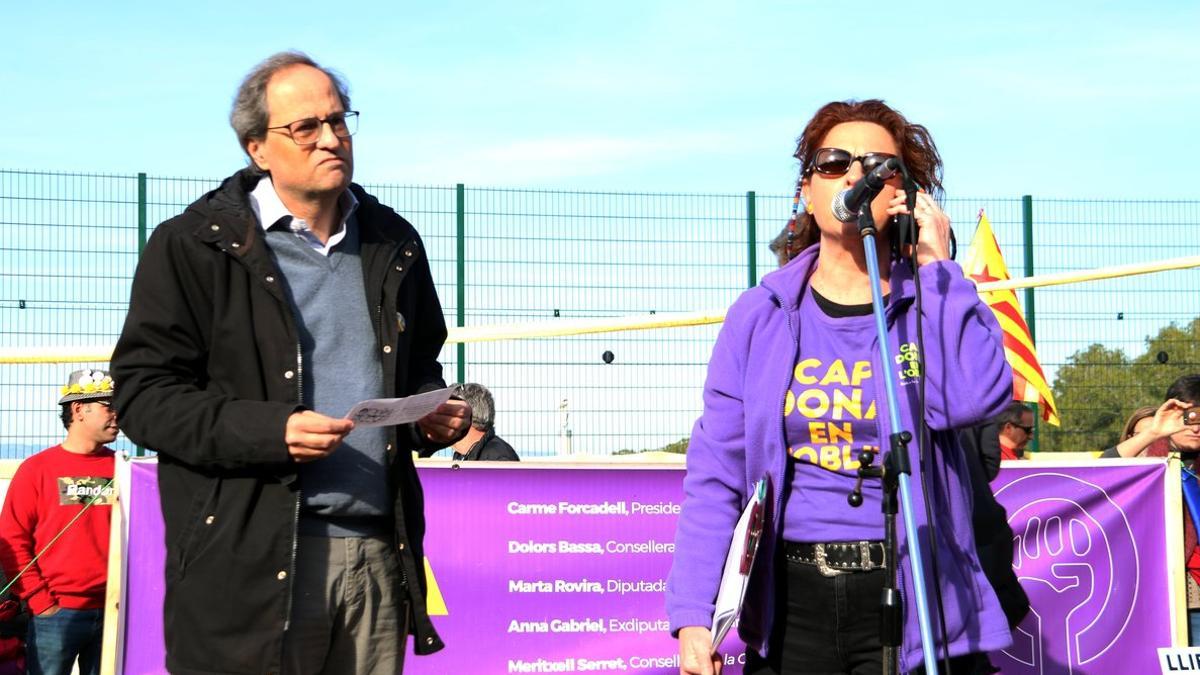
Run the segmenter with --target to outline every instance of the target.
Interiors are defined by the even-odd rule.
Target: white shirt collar
[[[270,175],[264,175],[253,190],[249,194],[249,202],[264,232],[269,230],[286,218],[288,228],[297,236],[305,240],[313,249],[326,256],[345,238],[348,228],[354,225],[352,217],[360,203],[349,189],[344,190],[338,200],[340,216],[337,231],[329,237],[328,241],[323,243],[310,230],[307,223],[290,212],[277,194]]]

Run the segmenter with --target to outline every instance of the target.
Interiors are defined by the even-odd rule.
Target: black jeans
[[[787,560],[781,556],[776,564],[780,573],[776,578],[776,614],[768,651],[769,658],[765,660],[752,650],[747,651],[744,675],[822,674],[880,675],[883,666],[879,619],[881,595],[888,571],[853,572],[826,578],[814,566]],[[973,654],[951,659],[951,675],[980,675],[995,672],[986,656]],[[939,662],[939,673],[945,673]]]

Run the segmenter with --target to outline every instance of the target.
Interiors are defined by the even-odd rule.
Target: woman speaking
[[[766,474],[772,486],[767,519],[738,631],[748,646],[744,673],[877,673],[881,672],[880,599],[889,571],[883,569],[884,520],[880,479],[864,481],[860,508],[848,505],[863,451],[887,450],[890,428],[882,367],[893,368],[901,424],[916,437],[922,413],[929,430],[932,513],[936,514],[936,544],[923,558],[937,557],[939,579],[926,573],[932,600],[934,583],[939,584],[953,673],[991,673],[986,653],[1011,643],[1007,621],[974,553],[968,474],[954,429],[996,416],[1012,398],[1012,382],[997,322],[950,255],[950,223],[934,197],[941,195],[941,161],[929,132],[878,100],[833,102],[822,107],[804,129],[795,154],[802,166],[790,249],[800,253],[743,294],[730,309],[708,365],[703,412],[689,440],[685,493],[666,598],[671,630],[679,637],[681,673],[706,674],[719,670],[709,631],[722,569],[734,527],[755,483]],[[877,249],[892,364],[881,364],[864,247],[857,224],[838,221],[830,207],[836,196],[889,158],[900,158],[920,190],[912,214],[920,230],[915,244],[902,247],[915,259],[922,297],[918,314],[911,261],[901,259],[894,219],[909,212],[899,177],[891,179],[869,206],[881,239]],[[898,522],[899,587],[904,603],[900,672],[921,670],[922,651],[906,537]],[[928,532],[916,461],[911,490],[918,532]],[[918,328],[922,331],[925,354],[918,354]],[[924,378],[924,411],[919,407]]]

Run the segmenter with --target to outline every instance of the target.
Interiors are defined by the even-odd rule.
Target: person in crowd
[[[495,405],[493,396],[487,388],[477,383],[467,383],[456,386],[456,394],[471,406],[473,413],[471,427],[463,438],[453,444],[453,458],[457,461],[519,461],[519,457],[511,445],[497,435],[494,428],[495,414]]]
[[[995,479],[999,472],[1001,460],[1025,459],[1024,451],[1033,437],[1034,413],[1025,403],[1018,401],[1012,401],[998,416],[983,423],[961,430],[959,436],[960,442],[967,451],[980,457],[986,477],[989,482]]]
[[[1200,448],[1200,444],[1192,447],[1192,438],[1196,429],[1184,423],[1183,412],[1192,405],[1191,401],[1200,401],[1200,392],[1188,392],[1183,377],[1171,386],[1177,395],[1168,394],[1167,399],[1156,408],[1152,406],[1137,408],[1127,421],[1122,431],[1121,438],[1117,445],[1106,449],[1101,454],[1101,458],[1124,458],[1144,456],[1157,457],[1167,456],[1172,450],[1185,452]],[[1190,398],[1181,401],[1181,397]]]
[[[26,628],[26,655],[28,672],[34,675],[69,675],[77,664],[80,675],[97,675],[100,667],[112,504],[116,495],[112,485],[115,452],[106,446],[118,437],[117,417],[111,406],[115,388],[113,378],[103,370],[82,369],[71,373],[59,400],[66,437],[61,443],[23,460],[11,480],[0,516],[0,558],[6,579],[15,579],[12,589],[26,605],[32,617]]]
[[[1143,406],[1138,408],[1131,414],[1123,428],[1121,433],[1120,440],[1126,440],[1149,428],[1158,409],[1154,406]]]
[[[413,226],[352,181],[356,118],[344,80],[300,52],[269,56],[246,76],[235,96],[230,120],[250,164],[154,231],[135,272],[128,315],[112,361],[120,388],[114,403],[128,437],[158,452],[158,481],[166,533],[165,666],[173,673],[399,673],[403,666],[408,633],[415,636],[415,653],[428,655],[443,646],[426,612],[423,496],[411,454],[416,449],[445,447],[465,435],[472,419],[469,405],[454,398],[416,422],[399,426],[356,425],[342,416],[362,400],[405,396],[445,388],[438,356],[447,334],[425,247]]]
[[[1179,455],[1184,473],[1184,556],[1186,572],[1185,583],[1187,594],[1189,622],[1189,645],[1200,646],[1200,537],[1198,537],[1195,517],[1200,511],[1200,488],[1196,476],[1196,460],[1200,455],[1200,419],[1192,420],[1187,417],[1187,411],[1200,404],[1200,373],[1184,375],[1176,379],[1167,389],[1164,402],[1148,418],[1134,419],[1142,410],[1136,411],[1127,423],[1121,441],[1101,454],[1103,458],[1160,457]]]
[[[1025,450],[1033,438],[1034,432],[1034,411],[1020,401],[1013,401],[997,418],[998,428],[999,453],[1000,460],[1016,460],[1025,458]]]
[[[747,646],[745,673],[877,673],[881,670],[880,595],[890,570],[883,569],[882,487],[877,479],[864,483],[862,507],[848,506],[862,451],[887,447],[892,434],[880,369],[895,368],[902,429],[917,431],[922,417],[915,407],[922,379],[927,395],[923,418],[929,429],[937,488],[930,491],[939,518],[933,555],[939,559],[948,646],[955,673],[991,672],[985,652],[1006,647],[1012,639],[1003,610],[980,569],[972,533],[969,477],[954,430],[994,416],[1011,400],[1012,382],[997,321],[949,255],[950,223],[935,198],[941,194],[941,161],[929,132],[878,100],[834,102],[821,108],[801,133],[796,154],[801,166],[793,237],[801,251],[791,263],[767,275],[731,307],[714,348],[704,389],[704,408],[690,439],[684,501],[666,595],[670,629],[678,637],[682,673],[711,673],[720,665],[709,633],[717,590],[733,527],[756,482],[765,475],[772,485],[766,527],[738,629]],[[895,363],[880,364],[864,246],[857,225],[839,222],[830,206],[836,195],[891,158],[900,158],[923,190],[913,196],[919,233],[914,249],[900,246],[893,218],[910,212],[899,179],[890,179],[869,207],[881,241],[877,252]],[[905,606],[899,666],[905,672],[921,669],[922,654],[910,573],[899,574]],[[907,566],[908,544],[900,530],[899,565]],[[923,505],[916,505],[917,529],[928,532]],[[914,275],[920,279],[923,311],[916,312]],[[917,326],[923,330],[925,354],[917,355]],[[898,253],[912,252],[917,271]],[[920,494],[920,475],[913,475],[913,494]]]

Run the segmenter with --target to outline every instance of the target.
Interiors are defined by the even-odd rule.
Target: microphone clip
[[[847,497],[847,501],[850,506],[857,508],[863,504],[862,486],[864,478],[882,478],[884,474],[884,467],[873,465],[877,451],[867,450],[860,451],[858,474],[853,490]]]

